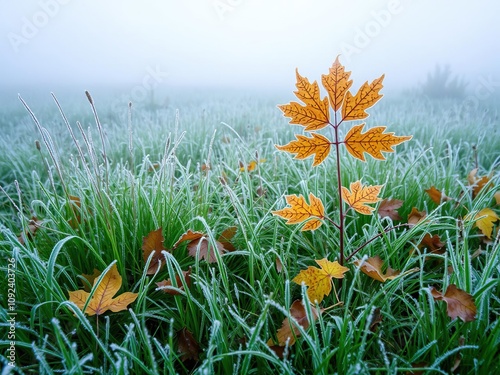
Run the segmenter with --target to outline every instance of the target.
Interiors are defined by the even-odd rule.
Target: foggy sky
[[[49,90],[61,84],[84,89],[93,84],[110,85],[118,83],[134,85],[165,86],[205,86],[271,89],[283,86],[294,88],[296,66],[300,73],[314,80],[327,71],[338,54],[358,84],[386,73],[385,85],[389,88],[404,88],[423,81],[436,64],[450,64],[454,73],[464,77],[473,85],[482,76],[500,80],[500,3],[494,0],[473,2],[464,0],[344,0],[151,0],[147,1],[45,0],[10,1],[0,0],[0,89],[36,86]]]

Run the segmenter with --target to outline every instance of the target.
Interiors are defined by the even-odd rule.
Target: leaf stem
[[[355,255],[366,246],[372,242],[376,239],[391,231],[402,227],[409,226],[410,226],[410,224],[404,223],[405,224],[401,224],[391,227],[387,228],[382,232],[376,235],[364,243],[355,250],[345,259],[347,263],[354,255]]]

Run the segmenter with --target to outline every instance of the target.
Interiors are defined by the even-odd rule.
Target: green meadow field
[[[227,374],[500,374],[500,223],[491,216],[490,233],[476,224],[485,208],[499,216],[500,148],[499,97],[492,96],[485,100],[433,100],[417,94],[388,94],[367,112],[366,129],[381,125],[398,135],[413,135],[411,140],[394,147],[395,153],[384,153],[385,162],[366,156],[366,163],[351,157],[341,146],[342,186],[358,180],[367,185],[384,185],[379,196],[403,201],[395,221],[378,213],[379,201],[372,216],[350,211],[345,220],[346,271],[342,280],[332,279],[334,290],[319,304],[309,303],[306,287],[291,281],[318,260],[339,261],[339,229],[327,221],[315,231],[301,231],[302,224],[290,225],[272,212],[286,207],[285,195],[319,196],[329,216],[335,219],[340,209],[334,155],[315,168],[310,157],[301,161],[275,147],[289,142],[304,129],[289,122],[276,106],[296,99],[292,93],[182,92],[134,103],[130,109],[122,96],[93,95],[95,113],[84,93],[75,97],[56,96],[60,106],[48,94],[34,99],[21,95],[35,117],[18,101],[0,111],[0,246],[1,314],[0,357],[4,374],[162,374],[166,373]],[[70,300],[70,292],[84,290],[98,296],[104,277],[117,267],[118,295],[129,292],[137,294],[132,302],[119,311],[108,310],[92,315]],[[469,320],[449,316],[449,310],[463,310],[462,300],[438,299],[432,291],[445,293],[450,284],[471,296],[476,313]],[[399,275],[384,282],[376,281],[355,265],[377,255]],[[201,232],[213,262],[204,259],[202,242],[177,241],[188,231]],[[154,254],[143,249],[149,234],[160,229],[161,236]],[[295,320],[289,309],[295,300],[303,300],[305,315]],[[286,343],[280,342],[278,331],[283,325],[295,333]],[[444,194],[440,203],[434,202],[426,191],[433,186]],[[423,214],[417,225],[406,225],[414,208]],[[148,273],[152,261],[160,263]],[[343,136],[350,128],[338,127]],[[231,236],[220,235],[230,227]]]

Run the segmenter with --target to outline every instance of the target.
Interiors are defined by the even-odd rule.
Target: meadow
[[[290,318],[297,336],[294,345],[270,348],[294,300],[307,300],[306,288],[291,281],[299,272],[323,258],[338,260],[339,235],[337,227],[325,225],[313,232],[302,232],[271,213],[286,206],[284,195],[312,193],[321,198],[328,212],[336,213],[339,207],[334,158],[311,169],[311,159],[298,160],[274,147],[288,143],[300,129],[291,125],[276,106],[295,99],[292,92],[268,94],[208,93],[172,95],[168,103],[128,103],[94,100],[96,114],[84,94],[75,99],[41,105],[27,101],[37,119],[20,105],[0,113],[0,224],[1,314],[0,359],[5,373],[46,374],[161,374],[165,373],[230,374],[492,374],[500,372],[500,239],[497,220],[488,239],[467,216],[488,207],[498,214],[500,209],[495,197],[499,185],[500,146],[498,98],[492,97],[472,107],[459,100],[431,100],[418,95],[387,96],[368,111],[367,127],[383,125],[400,135],[413,135],[412,139],[385,154],[387,161],[352,159],[341,149],[343,187],[356,180],[383,186],[380,197],[401,200],[400,221],[374,214],[346,216],[345,245],[347,255],[362,245],[362,249],[344,265],[349,268],[342,281],[334,280],[335,291],[318,306],[305,302],[307,328]],[[69,292],[85,288],[97,292],[83,275],[110,270],[114,263],[122,280],[118,293],[137,292],[137,299],[121,311],[89,316],[69,300]],[[213,250],[225,229],[237,227],[230,241],[235,250],[216,253],[214,263],[190,254],[188,243],[174,244],[189,230],[202,232]],[[449,318],[446,303],[433,298],[431,287],[444,292],[451,283],[471,295],[478,310],[473,321]],[[367,276],[352,261],[378,255],[393,269],[401,271],[400,276],[382,283]],[[143,256],[143,238],[160,227],[163,240],[162,267],[151,274],[146,273],[154,255]],[[488,185],[475,194],[467,175],[477,167],[477,176],[489,176]],[[406,222],[414,207],[427,216],[415,225],[386,229]],[[435,203],[425,191],[433,186],[454,199]],[[439,246],[420,246],[426,234],[439,236]],[[171,280],[166,289],[156,286],[161,280]],[[7,294],[15,282],[15,294]]]

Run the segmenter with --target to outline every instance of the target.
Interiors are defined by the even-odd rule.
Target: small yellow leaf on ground
[[[118,272],[116,264],[114,264],[108,271],[97,286],[84,312],[90,316],[95,315],[100,315],[109,310],[116,312],[126,310],[128,305],[136,300],[138,293],[125,292],[114,298],[113,297],[118,291],[122,284],[122,278]],[[83,290],[78,290],[76,291],[69,291],[69,301],[74,302],[82,311],[90,295],[91,294]],[[98,277],[94,281],[94,288],[98,279]]]
[[[383,185],[369,186],[363,187],[360,181],[355,182],[350,184],[350,191],[346,188],[342,186],[342,199],[351,207],[358,212],[362,214],[369,215],[374,211],[375,208],[365,205],[371,203],[375,203],[381,200],[378,196]]]
[[[490,208],[484,208],[477,213],[472,220],[476,220],[475,224],[480,230],[487,238],[491,238],[493,227],[493,223],[499,219],[498,215]],[[465,220],[470,220],[472,216],[468,215],[465,218]]]
[[[332,287],[332,278],[340,279],[344,277],[344,273],[348,271],[349,269],[340,265],[337,261],[331,262],[325,258],[320,260],[316,260],[316,263],[321,267],[318,268],[311,266],[306,269],[301,271],[292,281],[300,285],[302,282],[308,287],[307,292],[310,301],[313,302],[321,303],[324,297],[330,294]]]

